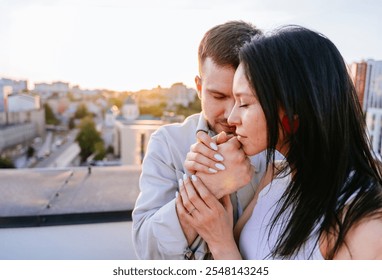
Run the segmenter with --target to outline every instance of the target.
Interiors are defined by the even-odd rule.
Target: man
[[[209,145],[216,153],[213,157],[217,162],[214,168],[208,168],[207,173],[214,174],[220,180],[221,184],[209,184],[214,186],[213,193],[220,197],[234,191],[233,204],[236,214],[238,202],[244,209],[254,193],[253,186],[257,184],[265,166],[261,164],[263,157],[252,159],[252,165],[256,166],[255,173],[251,172],[252,166],[245,154],[228,139],[216,140],[225,144],[219,148],[211,137],[223,131],[229,134],[235,133],[235,126],[228,126],[227,119],[234,104],[232,92],[233,76],[239,63],[238,52],[240,47],[260,31],[250,24],[240,21],[231,21],[214,27],[205,34],[200,44],[198,54],[200,75],[195,78],[196,87],[202,106],[202,113],[190,116],[183,123],[166,125],[160,128],[152,134],[142,166],[140,185],[141,192],[137,200],[133,214],[133,241],[137,256],[142,259],[202,259],[208,257],[208,249],[204,241],[200,238],[195,230],[177,215],[175,199],[178,188],[178,181],[185,175],[198,169],[187,170],[185,166],[186,157],[192,145],[199,141]],[[225,158],[219,153],[219,149],[227,150],[236,149],[235,153],[224,153]],[[235,165],[235,177],[230,173]],[[247,174],[255,174],[252,178]],[[209,134],[204,134],[199,131],[204,131]],[[240,188],[239,193],[234,192]]]

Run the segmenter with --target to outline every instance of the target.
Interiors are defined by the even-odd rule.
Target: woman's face
[[[236,126],[236,132],[238,140],[241,142],[244,152],[249,156],[257,154],[263,151],[267,148],[267,127],[265,115],[255,93],[251,88],[245,74],[244,67],[240,64],[235,73],[233,83],[233,92],[235,103],[228,119],[228,124]]]

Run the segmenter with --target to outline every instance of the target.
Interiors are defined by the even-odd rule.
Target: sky
[[[133,91],[158,87],[170,87],[173,83],[182,82],[188,86],[194,87],[194,77],[198,73],[197,56],[198,45],[204,33],[215,25],[231,20],[242,20],[250,22],[266,32],[281,25],[298,24],[322,33],[332,40],[344,57],[347,63],[370,59],[382,60],[382,1],[378,0],[241,0],[68,0],[0,0],[0,77],[18,80],[27,80],[32,90],[34,83],[61,81],[68,82],[71,86],[78,85],[83,89],[107,89],[119,91]]]

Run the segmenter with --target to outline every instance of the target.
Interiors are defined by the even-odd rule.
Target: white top
[[[140,179],[140,194],[137,200],[132,214],[133,222],[133,242],[137,256],[141,259],[183,259],[190,253],[190,249],[195,252],[195,259],[202,259],[206,252],[205,242],[198,238],[189,249],[176,213],[175,202],[175,194],[178,189],[178,179],[183,178],[185,171],[184,162],[191,145],[196,142],[196,132],[200,130],[209,131],[207,123],[201,114],[196,114],[189,117],[182,123],[176,123],[162,126],[156,132],[151,135],[146,154],[142,164],[142,173]],[[256,173],[251,183],[256,187],[265,170],[265,154],[251,158],[251,162],[255,167]],[[241,204],[246,206],[253,197],[254,189],[248,185],[239,190],[237,197]]]
[[[284,221],[284,226],[288,221],[290,216],[288,212],[284,212],[271,232],[270,236],[270,227],[273,220],[273,216],[278,208],[277,203],[282,196],[290,182],[290,175],[282,177],[277,177],[259,193],[257,204],[255,206],[251,216],[243,228],[240,237],[239,246],[243,259],[270,259],[272,248],[274,248],[278,237],[283,231],[282,225],[280,221]],[[291,259],[298,260],[304,260],[311,259],[322,260],[324,259],[321,253],[318,244],[316,247],[317,234],[312,234],[305,244]]]

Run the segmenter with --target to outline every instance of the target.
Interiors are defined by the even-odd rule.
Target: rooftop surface
[[[64,214],[121,211],[132,210],[139,191],[139,184],[140,167],[131,166],[93,167],[82,167],[58,169],[51,169],[47,168],[37,169],[4,169],[0,171],[1,180],[0,189],[0,217],[28,216],[41,215]]]
[[[95,167],[82,167],[58,169],[18,169],[0,170],[0,259],[136,259],[131,239],[131,212],[139,192],[139,176],[141,170],[139,166]]]

